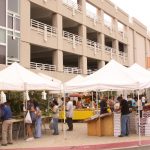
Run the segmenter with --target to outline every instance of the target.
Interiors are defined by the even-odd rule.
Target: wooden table
[[[12,133],[13,131],[13,136],[15,136],[15,139],[18,140],[21,130],[21,127],[24,121],[24,119],[23,118],[17,119],[13,119],[15,118],[11,119],[11,120],[13,124]],[[0,131],[0,138],[2,135],[1,136],[2,132],[2,122],[0,122],[0,129],[1,133]]]
[[[114,132],[113,116],[113,114],[111,113],[107,113],[102,115],[97,115],[96,117],[90,118],[86,120],[87,124],[87,132],[89,136],[112,136]]]

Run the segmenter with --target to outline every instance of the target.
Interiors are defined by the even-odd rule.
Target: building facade
[[[105,65],[110,59],[114,59],[125,66],[129,66],[136,62],[145,68],[150,67],[149,58],[150,54],[150,38],[147,32],[147,28],[139,21],[135,18],[130,18],[129,15],[116,6],[109,0],[34,0],[0,0],[0,64],[10,64],[15,61],[20,62],[25,67],[39,72],[39,71],[55,77],[63,81],[65,81],[71,78],[77,74],[82,74],[86,75],[92,73]]]

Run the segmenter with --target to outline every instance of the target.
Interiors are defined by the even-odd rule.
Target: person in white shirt
[[[52,113],[53,125],[54,131],[53,135],[59,135],[58,125],[59,115],[59,110],[58,103],[55,99],[53,102]]]
[[[73,115],[73,103],[70,99],[69,96],[66,101],[67,101],[66,110],[66,120],[68,127],[67,131],[72,131],[73,129],[73,119],[72,121]]]

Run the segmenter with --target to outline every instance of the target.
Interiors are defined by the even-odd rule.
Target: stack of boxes
[[[136,132],[136,126],[135,122],[136,116],[136,112],[132,111],[134,112],[130,113],[129,120],[129,134],[135,134]]]
[[[144,112],[143,117],[146,117],[147,119],[145,126],[145,136],[150,136],[150,112]]]
[[[114,113],[114,136],[117,137],[121,134],[121,114],[119,113]]]
[[[141,135],[150,136],[150,121],[147,121],[150,119],[148,119],[150,116],[150,112],[143,112],[142,118],[140,118],[140,133]],[[139,117],[137,114],[136,119],[136,133],[139,134]]]

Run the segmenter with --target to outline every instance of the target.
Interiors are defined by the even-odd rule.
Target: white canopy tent
[[[94,73],[84,78],[82,82],[78,82],[72,85],[69,85],[65,86],[65,89],[70,88],[68,89],[77,90],[75,89],[82,90],[102,90],[100,89],[105,90],[103,89],[110,90],[128,90],[135,89],[137,88],[139,84],[137,80],[136,80],[131,76],[130,75],[126,67],[123,66],[114,60],[111,60],[108,64]]]
[[[76,84],[80,84],[84,79],[86,77],[80,76],[82,75],[78,75],[73,78],[64,83],[64,88],[65,92],[69,93],[70,92],[83,92],[80,88],[79,90],[77,89],[72,90],[72,86],[76,86]]]
[[[150,71],[147,70],[139,65],[135,63],[136,64],[134,64],[130,67],[128,69],[130,75],[134,78],[136,78],[136,79],[139,83],[139,87],[136,88],[140,89],[149,88],[150,86]]]
[[[0,90],[10,90],[17,91],[34,90],[58,90],[60,89],[52,84],[53,83],[48,83],[45,79],[23,67],[17,63],[15,62],[6,68],[1,71],[0,72]]]
[[[45,79],[48,83],[52,84],[54,88],[55,87],[57,90],[57,87],[60,92],[62,89],[62,81],[48,75],[42,73],[38,73],[38,75]]]

